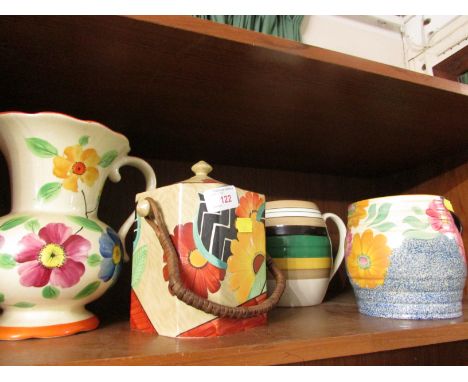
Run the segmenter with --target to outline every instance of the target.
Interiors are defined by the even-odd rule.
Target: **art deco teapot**
[[[200,337],[225,335],[266,323],[266,314],[278,301],[284,289],[285,279],[266,255],[264,218],[265,204],[264,195],[224,184],[207,176],[212,167],[203,161],[191,167],[196,176],[176,184],[148,191],[137,196],[138,229],[134,246],[130,321],[132,329],[174,337]],[[266,286],[266,268],[274,274],[277,283],[275,291],[267,299]]]

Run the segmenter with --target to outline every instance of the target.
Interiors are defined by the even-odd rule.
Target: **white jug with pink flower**
[[[97,218],[100,196],[107,177],[117,183],[120,179],[119,168],[125,165],[134,166],[144,174],[148,191],[156,186],[156,178],[151,166],[141,159],[127,155],[130,149],[127,138],[96,122],[82,121],[59,113],[0,113],[0,148],[8,163],[11,184],[12,206],[11,213],[0,218],[0,306],[3,312],[0,316],[0,340],[11,340],[62,336],[95,329],[98,325],[98,318],[85,309],[85,305],[99,298],[116,280],[123,263],[125,237],[134,220],[132,214],[117,233]]]

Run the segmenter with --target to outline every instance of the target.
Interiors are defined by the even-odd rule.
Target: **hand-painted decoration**
[[[139,159],[126,156],[130,149],[127,138],[98,123],[82,121],[57,113],[26,114],[22,113],[2,113],[0,117],[0,147],[8,162],[12,186],[12,210],[10,214],[0,218],[0,305],[4,312],[0,316],[0,339],[11,340],[39,337],[56,337],[94,329],[98,326],[98,319],[83,306],[97,299],[116,281],[121,268],[124,256],[122,241],[125,237],[128,224],[123,227],[120,236],[97,218],[97,213],[100,197],[105,180],[109,177],[114,181],[120,180],[119,169],[124,164],[134,165],[143,171],[151,188],[155,188],[155,176],[149,165]]]
[[[316,204],[308,201],[290,200],[280,200],[266,203],[267,251],[272,257],[277,266],[285,272],[287,278],[285,291],[278,305],[291,307],[298,306],[308,306],[320,304],[324,299],[329,283],[341,264],[344,256],[344,243],[346,235],[346,227],[342,220],[336,215],[329,213],[322,214]],[[339,245],[335,259],[333,259],[331,243],[326,224],[329,218],[337,225],[339,233]]]
[[[180,275],[185,287],[200,297],[219,304],[233,307],[258,305],[266,299],[266,261],[264,220],[265,200],[263,195],[235,188],[236,195],[222,193],[232,188],[208,177],[211,167],[203,161],[192,166],[195,176],[183,182],[137,195],[137,213],[142,216],[148,216],[147,197],[153,198],[161,210],[172,242],[177,252]],[[233,333],[266,323],[266,314],[242,319],[216,317],[179,300],[169,288],[169,276],[168,253],[164,253],[153,230],[144,218],[139,216],[137,238],[134,244],[132,284],[131,325],[133,329],[173,337],[197,337],[216,336]],[[223,202],[230,203],[228,208],[208,212],[206,197],[222,197]]]
[[[197,241],[208,258],[212,258],[212,262],[224,268],[228,257],[231,255],[231,243],[236,237],[236,232],[235,222],[236,220],[235,209],[231,209],[208,213],[204,197],[201,193],[198,214],[196,221],[196,229],[194,233]]]
[[[459,317],[462,313],[462,303],[463,289],[467,273],[465,252],[460,233],[453,218],[454,214],[451,203],[445,197],[428,195],[404,195],[372,199],[353,203],[348,209],[348,230],[346,249],[346,267],[356,295],[360,312],[374,316],[408,319],[445,319]]]

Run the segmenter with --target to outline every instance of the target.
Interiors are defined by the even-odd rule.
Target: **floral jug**
[[[284,289],[285,279],[266,255],[264,217],[265,199],[263,195],[224,184],[207,176],[212,169],[206,162],[201,161],[192,167],[195,176],[180,183],[148,191],[137,196],[138,230],[134,244],[130,319],[131,329],[173,337],[205,337],[229,334],[267,323],[266,313],[278,302]],[[277,283],[275,291],[267,299],[266,272],[267,268],[274,274]]]
[[[10,214],[0,218],[0,305],[4,312],[0,316],[0,339],[14,340],[36,337],[56,337],[94,329],[98,324],[98,319],[85,309],[85,305],[97,299],[115,282],[121,268],[124,254],[125,237],[134,220],[132,214],[117,233],[97,218],[100,196],[107,177],[117,183],[120,179],[119,168],[125,165],[134,166],[145,174],[147,189],[154,188],[156,184],[155,174],[149,165],[141,159],[127,156],[130,149],[129,143],[125,136],[119,134],[96,122],[83,121],[57,113],[1,113],[0,118],[0,147],[8,163],[11,183],[12,207]]]
[[[348,230],[345,260],[347,272],[354,290],[360,312],[372,316],[402,319],[449,319],[459,317],[463,314],[462,307],[463,290],[467,273],[465,250],[460,232],[461,228],[450,201],[443,196],[431,195],[398,195],[358,201],[350,205],[348,212]]]

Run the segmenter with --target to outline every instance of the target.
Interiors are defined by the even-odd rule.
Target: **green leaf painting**
[[[39,230],[40,226],[40,224],[38,220],[36,219],[35,219],[27,221],[24,225],[25,229],[32,232],[36,232]]]
[[[261,294],[266,284],[265,278],[261,276],[265,274],[266,274],[266,264],[264,261],[259,270],[249,293],[249,294],[248,298],[249,300]]]
[[[146,244],[136,249],[133,255],[132,270],[132,278],[131,285],[135,288],[140,282],[145,269],[148,250]]]
[[[99,163],[100,166],[104,168],[105,168],[112,164],[112,163],[118,155],[118,152],[115,150],[111,150],[103,154]]]
[[[414,206],[413,208],[412,206],[412,211],[417,215],[425,215],[425,212],[420,208],[416,206]]]
[[[49,286],[51,285],[44,287],[42,290],[42,296],[47,299],[54,299],[58,298],[60,294],[60,290],[53,286]]]
[[[58,155],[58,150],[52,145],[48,142],[42,139],[32,137],[34,138],[27,138],[26,141],[27,147],[37,156],[43,158],[50,158]]]
[[[5,297],[3,293],[0,293],[0,304],[4,302],[5,301]]]
[[[15,227],[24,223],[32,217],[29,216],[19,216],[8,220],[1,225],[0,226],[0,231],[6,231],[11,229]]]
[[[3,269],[11,269],[15,267],[16,266],[16,262],[13,257],[13,256],[6,254],[0,254],[0,268]]]
[[[50,182],[52,183],[47,183],[42,186],[39,190],[38,195],[38,199],[41,200],[48,201],[54,199],[60,193],[62,186],[63,185],[59,182]]]
[[[95,267],[99,265],[102,261],[102,257],[98,254],[95,253],[95,254],[90,255],[87,259],[87,264],[92,267]]]
[[[92,294],[97,290],[101,283],[100,281],[96,281],[89,284],[80,291],[74,298],[75,300],[84,298]]]
[[[413,216],[408,216],[403,219],[404,224],[405,223],[408,224],[414,228],[421,230],[424,230],[429,227],[430,224],[428,222],[424,222]]]
[[[369,224],[373,226],[379,224],[384,221],[387,217],[388,216],[391,205],[390,203],[384,203],[386,204],[382,204],[378,210],[378,211],[376,218],[371,222],[373,223]]]
[[[79,138],[79,144],[82,146],[84,146],[88,144],[89,140],[89,136],[83,136]]]
[[[35,306],[35,304],[33,303],[25,302],[21,301],[23,302],[19,302],[13,305],[14,307],[21,308],[31,308]]]
[[[257,211],[256,219],[259,223],[265,217],[264,215],[265,213],[266,203],[262,203],[260,207],[259,207]]]
[[[374,227],[375,229],[379,231],[384,232],[388,231],[396,226],[396,224],[389,222],[385,223],[383,223],[379,225]]]
[[[369,207],[368,212],[368,216],[366,220],[366,222],[368,222],[372,220],[375,216],[376,212],[376,204],[373,204]]]
[[[78,225],[95,232],[102,232],[103,230],[97,223],[90,219],[84,217],[78,216],[68,216],[69,219]]]
[[[440,235],[440,233],[436,232],[428,232],[420,230],[415,229],[412,229],[408,230],[403,233],[404,237],[412,239],[429,240],[430,240],[434,239]]]

